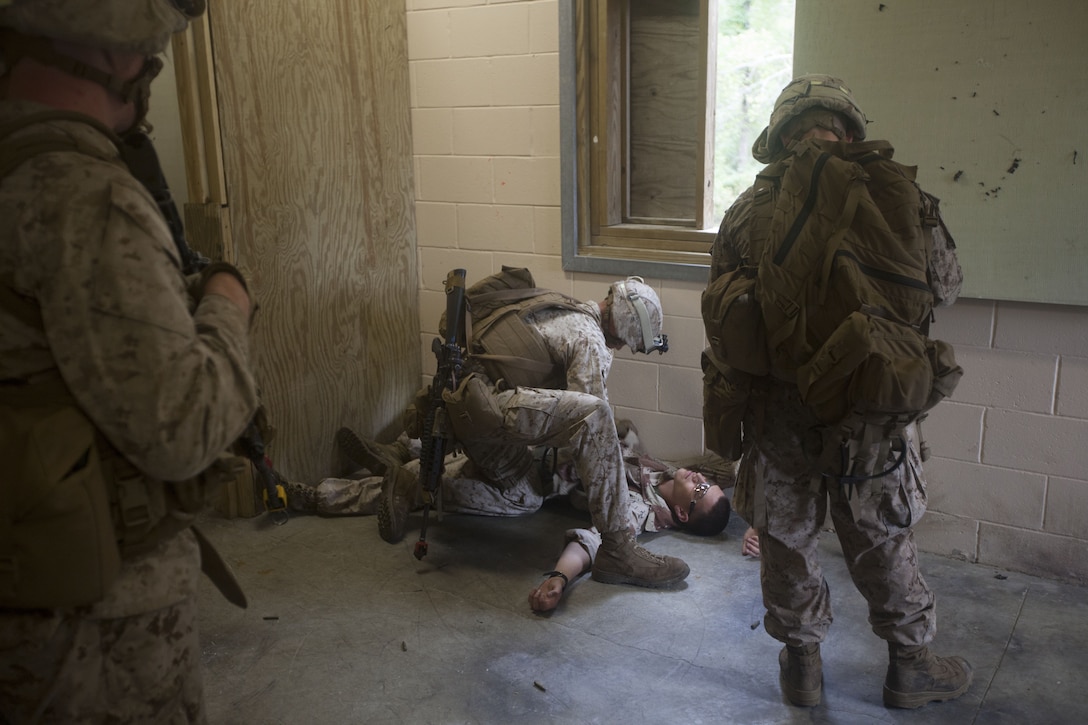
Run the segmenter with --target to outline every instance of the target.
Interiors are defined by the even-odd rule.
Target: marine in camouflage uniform
[[[916,425],[906,429],[907,451],[904,464],[895,468],[892,453],[886,468],[896,469],[890,474],[861,484],[849,500],[840,486],[814,472],[810,438],[820,423],[801,400],[797,386],[768,378],[761,386],[761,401],[750,405],[744,420],[745,439],[734,496],[734,508],[759,531],[766,630],[786,646],[781,655],[783,689],[795,705],[817,705],[822,681],[819,647],[832,621],[829,591],[819,563],[818,537],[828,511],[854,583],[867,600],[872,630],[889,643],[891,662],[885,688],[885,704],[913,707],[963,694],[970,682],[970,666],[960,658],[938,658],[925,647],[936,633],[935,599],[919,569],[913,529],[926,509],[926,493]],[[866,120],[841,80],[823,76],[804,76],[793,81],[780,96],[769,125],[753,148],[756,159],[769,164],[783,152],[783,139],[798,140],[814,129],[832,139],[863,140]],[[711,281],[751,259],[750,223],[752,215],[753,187],[742,193],[725,215],[712,248]],[[939,224],[935,229],[929,271],[935,306],[954,303],[963,278],[952,243]]]
[[[151,495],[174,501],[186,488],[172,484],[201,475],[240,435],[257,410],[257,389],[248,367],[249,302],[242,283],[228,274],[188,280],[181,272],[178,251],[153,197],[117,160],[118,150],[109,134],[82,120],[43,121],[16,131],[12,138],[73,138],[89,152],[55,151],[31,157],[0,180],[0,292],[36,314],[16,314],[10,304],[0,304],[0,386],[4,389],[54,381],[66,388],[119,462],[134,468]],[[186,513],[174,510],[180,533],[122,547],[121,571],[101,600],[87,606],[31,609],[0,608],[0,722],[204,722],[196,601],[202,554]],[[29,0],[0,8],[0,28],[16,28],[21,35],[66,38],[77,45],[64,48],[86,62],[108,57],[98,47],[135,62],[162,52],[169,37],[203,9],[203,2],[54,0]],[[51,42],[39,37],[35,62],[9,56],[6,65],[7,92],[0,102],[0,125],[50,109],[26,99],[26,65],[49,65]],[[104,95],[111,107],[140,120],[144,103],[49,67],[54,100],[74,83],[84,96]],[[54,108],[84,110],[57,102]]]
[[[580,480],[584,482],[588,509],[595,527],[602,533],[601,554],[594,563],[593,575],[598,581],[659,588],[673,586],[688,576],[688,566],[677,558],[655,556],[636,543],[629,522],[626,476],[614,418],[607,396],[606,381],[613,359],[613,351],[626,345],[635,352],[667,351],[667,338],[661,334],[663,315],[658,295],[637,276],[613,283],[605,302],[579,302],[569,308],[547,307],[528,313],[526,322],[539,336],[551,361],[563,372],[563,388],[517,386],[509,389],[499,381],[488,381],[483,368],[469,355],[465,372],[474,372],[488,382],[486,396],[503,421],[498,430],[485,436],[458,436],[458,442],[471,462],[472,478],[485,480],[509,498],[539,489],[530,448],[543,446],[569,449]],[[411,482],[390,487],[379,501],[379,531],[385,540],[393,542],[403,537]]]
[[[570,450],[539,448],[533,454],[534,462],[527,474],[510,486],[503,487],[477,475],[469,459],[459,451],[446,455],[440,484],[443,511],[485,516],[520,516],[535,513],[550,498],[566,495],[575,508],[588,511],[587,497]],[[415,509],[423,504],[419,483],[421,441],[402,435],[395,444],[384,444],[360,440],[352,446],[360,452],[361,477],[323,479],[314,487],[289,482],[286,488],[289,505],[298,512],[330,516],[376,514],[385,476],[403,474],[413,481],[410,508]],[[677,467],[649,456],[642,446],[635,428],[629,421],[621,420],[617,422],[625,473],[629,528],[639,534],[685,527],[658,489],[675,475]],[[596,529],[571,529],[567,540],[579,540],[594,556],[601,540]],[[716,529],[706,535],[717,533],[728,523],[730,508],[727,498],[723,498],[710,515],[718,522],[707,527]],[[718,471],[715,485],[722,489],[733,487],[733,475]]]

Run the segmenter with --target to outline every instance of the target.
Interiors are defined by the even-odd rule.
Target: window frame
[[[720,220],[711,217],[713,185],[714,89],[715,36],[707,28],[716,26],[716,3],[699,0],[701,37],[699,72],[703,92],[698,102],[698,117],[703,120],[699,134],[696,170],[702,167],[702,181],[695,190],[694,221],[681,224],[626,222],[622,219],[625,189],[624,167],[628,146],[626,83],[626,9],[630,0],[559,0],[562,254],[564,270],[619,275],[636,274],[653,278],[704,282],[709,271],[710,249]],[[591,39],[590,27],[597,28]]]

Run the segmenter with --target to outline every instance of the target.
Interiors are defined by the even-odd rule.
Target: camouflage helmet
[[[810,74],[797,77],[785,87],[777,98],[769,123],[753,145],[753,156],[762,163],[771,163],[783,149],[780,135],[790,121],[809,109],[822,108],[842,114],[851,124],[855,140],[861,141],[865,138],[868,120],[853,98],[850,90],[842,80],[828,75]]]
[[[24,35],[45,37],[105,49],[156,55],[164,51],[172,35],[185,29],[189,20],[197,17],[205,11],[205,0],[0,0],[0,28],[10,28]]]
[[[656,350],[663,353],[668,351],[667,335],[662,334],[663,312],[659,297],[653,289],[640,277],[633,276],[621,281],[617,281],[610,286],[608,297],[614,329],[618,338],[633,351],[649,353]]]

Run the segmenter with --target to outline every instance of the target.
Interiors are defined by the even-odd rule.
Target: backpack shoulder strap
[[[476,300],[484,299],[488,301],[500,302],[501,306],[482,320],[478,321],[478,325],[474,330],[472,320],[471,307],[466,315],[466,345],[470,345],[473,335],[479,337],[507,315],[515,314],[524,319],[528,314],[550,308],[560,308],[572,311],[583,311],[577,300],[561,293],[541,288],[527,288],[495,291],[476,296]]]
[[[42,123],[59,120],[81,122],[104,134],[118,149],[121,142],[117,135],[96,119],[76,112],[57,110],[45,110],[22,116],[0,125],[0,181],[28,160],[41,154],[62,151],[73,151],[89,155],[102,160],[120,163],[119,159],[112,158],[94,146],[83,142],[69,135],[54,132],[36,131],[11,139],[12,135],[23,129]],[[0,284],[0,308],[10,313],[26,325],[38,329],[42,326],[39,306],[30,299],[18,293],[6,284]]]

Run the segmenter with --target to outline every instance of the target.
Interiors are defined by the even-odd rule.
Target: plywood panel
[[[256,369],[277,435],[269,448],[277,468],[290,479],[314,481],[337,470],[333,436],[338,426],[349,425],[364,435],[390,436],[399,430],[401,412],[420,381],[417,265],[415,248],[405,7],[402,0],[325,0],[308,4],[280,0],[217,0],[209,3],[229,211],[236,262],[250,278],[260,308],[252,330]]]
[[[630,188],[629,215],[633,218],[658,218],[694,224],[696,205],[702,171],[697,164],[701,158],[702,99],[706,55],[701,55],[699,0],[653,0],[631,4],[630,27]]]

